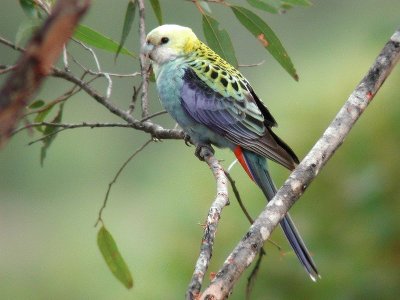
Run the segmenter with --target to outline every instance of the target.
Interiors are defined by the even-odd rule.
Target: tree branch
[[[102,214],[108,202],[110,192],[112,187],[116,182],[119,176],[132,159],[144,149],[152,142],[154,141],[152,138],[146,142],[141,146],[131,155],[129,157],[122,165],[118,170],[111,182],[109,182],[105,197],[103,201],[103,203],[98,213],[98,217],[94,226],[97,227],[97,224],[100,222],[104,225],[103,223]]]
[[[143,119],[149,115],[148,106],[148,93],[149,69],[149,65],[145,56],[141,50],[140,57],[140,64],[142,80],[141,95],[142,115]],[[139,28],[140,44],[140,48],[146,42],[145,19],[145,8],[143,0],[138,0],[139,14]]]
[[[372,100],[400,57],[400,29],[398,29],[387,43],[364,78],[360,82],[324,133],[311,150],[289,177],[281,188],[258,217],[245,235],[228,257],[210,285],[202,294],[201,299],[226,299],[231,292],[234,285],[244,271],[255,258],[259,250],[283,217],[298,199],[343,142],[350,130]]]
[[[49,73],[53,64],[59,56],[62,51],[64,44],[68,41],[80,19],[87,10],[89,6],[89,0],[82,1],[78,0],[59,0],[53,11],[46,20],[41,28],[33,37],[29,43],[25,51],[20,58],[15,69],[8,78],[0,91],[0,132],[0,145],[4,145],[22,114],[23,110],[33,95],[40,86],[42,81]],[[7,44],[3,38],[2,43]]]
[[[228,181],[223,168],[218,160],[214,156],[210,149],[203,147],[201,150],[200,154],[211,169],[216,181],[217,189],[216,197],[210,208],[204,228],[204,234],[202,240],[200,252],[198,259],[196,263],[194,272],[186,294],[186,299],[196,299],[199,295],[203,279],[208,267],[212,255],[212,251],[216,232],[222,209],[229,204],[228,195],[228,188],[227,183]]]
[[[150,134],[154,137],[160,139],[184,139],[184,134],[182,130],[174,129],[165,129],[159,125],[147,120],[143,122],[134,118],[133,116],[126,112],[113,105],[107,98],[100,95],[91,87],[86,83],[77,77],[68,72],[62,71],[57,68],[53,67],[53,71],[52,76],[62,78],[67,80],[77,85],[83,89],[87,94],[93,98],[99,103],[108,109],[112,113],[118,116],[130,124],[135,129],[143,131]]]
[[[131,115],[132,108],[126,112],[113,105],[110,99],[101,95],[89,85],[89,82],[84,81],[70,72],[61,70],[53,66],[52,71],[49,75],[55,77],[64,79],[73,83],[86,92],[90,96],[105,107],[112,113],[123,119],[130,125],[126,127],[131,127],[137,130],[143,131],[152,135],[152,137],[159,139],[183,139],[184,135],[183,131],[178,129],[166,129],[161,126],[150,121],[149,119],[164,113],[161,112],[150,115],[147,110],[146,116],[140,120],[136,119]],[[25,52],[26,50],[17,46],[11,42],[1,37],[0,38],[0,43],[18,51]],[[138,73],[123,75],[110,73],[109,76],[136,76]],[[101,76],[104,74],[97,72],[99,74],[92,74],[96,76]],[[143,84],[148,80],[144,80],[140,88],[143,89]],[[84,68],[86,74],[91,71]],[[147,100],[147,91],[145,97]],[[0,113],[1,111],[1,104],[0,106]]]
[[[0,36],[0,43],[5,45],[13,49],[14,50],[21,51],[19,52],[23,52],[26,50],[21,47],[15,45],[15,44]]]
[[[128,123],[96,123],[92,123],[84,122],[76,124],[55,123],[47,122],[38,122],[34,123],[30,123],[24,126],[13,131],[12,135],[14,135],[19,132],[26,129],[35,127],[48,126],[65,129],[86,128],[102,128],[109,127],[107,128],[114,127],[124,127],[122,128],[132,127],[132,125]]]
[[[6,65],[0,65],[0,75],[3,74],[13,71],[16,67],[15,65],[8,66]]]

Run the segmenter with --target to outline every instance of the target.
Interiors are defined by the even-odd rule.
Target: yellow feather
[[[186,43],[183,48],[183,52],[187,54],[188,53],[192,52],[200,46],[200,40],[196,38],[191,37],[193,36],[188,36]]]

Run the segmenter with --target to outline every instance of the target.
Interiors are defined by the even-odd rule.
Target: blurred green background
[[[152,144],[131,162],[113,188],[104,219],[133,273],[135,284],[133,290],[126,290],[110,273],[97,248],[95,221],[109,183],[120,166],[149,136],[135,130],[115,129],[79,129],[62,132],[49,150],[43,169],[39,162],[40,144],[26,146],[35,137],[24,132],[17,135],[0,153],[0,299],[182,299],[191,276],[202,236],[201,226],[214,195],[214,182],[208,167],[193,156],[194,147],[186,147],[182,141],[165,141]],[[283,254],[268,242],[266,246],[268,254],[263,263],[254,290],[253,299],[396,299],[400,292],[400,187],[399,183],[400,115],[400,69],[398,65],[344,143],[291,212],[318,265],[322,278],[318,283],[311,282],[278,229],[272,239],[283,247]],[[287,141],[300,157],[304,156],[323,132],[354,88],[364,75],[385,43],[399,25],[400,0],[334,1],[314,1],[311,7],[294,9],[283,15],[271,15],[258,11],[279,36],[296,66],[301,81],[295,82],[235,19],[232,13],[224,7],[210,4],[214,15],[231,34],[240,64],[248,64],[266,60],[263,66],[241,69],[280,124],[277,133]],[[210,271],[216,272],[228,254],[247,230],[248,224],[232,196],[231,205],[224,210],[218,232]],[[84,23],[115,39],[119,39],[127,1],[95,0]],[[119,120],[81,92],[66,103],[64,122],[110,122]],[[202,38],[201,17],[190,1],[161,1],[165,22],[190,26]],[[0,35],[13,41],[19,25],[26,18],[15,0],[3,0],[0,15]],[[265,204],[262,195],[238,166],[232,172],[251,214],[255,217]],[[137,70],[137,61],[121,56],[114,65],[113,55],[97,50],[104,71],[127,73]],[[127,108],[132,94],[132,81],[128,79],[115,79],[112,100],[122,108]],[[49,79],[37,97],[49,101],[71,86],[61,80]],[[0,64],[12,64],[18,56],[10,49],[0,44]],[[71,43],[70,51],[86,64],[93,67],[90,55]],[[274,164],[270,166],[278,185],[288,176],[288,172]],[[244,299],[245,275],[229,299]],[[234,158],[229,152],[218,150],[217,155],[227,167]],[[153,12],[148,8],[146,23],[148,31],[157,25]],[[161,109],[152,84],[151,89],[151,112]],[[136,29],[126,47],[139,51]],[[156,118],[164,126],[175,126],[168,115]],[[95,85],[98,91],[105,93],[106,81],[99,79]]]

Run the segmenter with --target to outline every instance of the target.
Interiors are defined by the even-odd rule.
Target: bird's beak
[[[154,45],[150,43],[148,43],[146,42],[142,47],[142,52],[148,60],[149,57],[151,60],[151,53],[154,49]]]

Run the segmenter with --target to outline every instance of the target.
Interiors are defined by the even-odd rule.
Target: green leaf
[[[59,129],[53,126],[45,126],[43,132],[43,137],[45,137],[43,140],[43,144],[41,149],[40,162],[42,167],[46,156],[47,151],[51,144],[54,140],[56,136],[57,135],[52,133],[54,133]],[[54,119],[50,122],[53,123],[60,123],[62,119],[63,108],[63,104],[61,104],[58,112]]]
[[[208,3],[208,2],[200,0],[198,1],[197,1],[201,8],[205,11],[210,14],[212,13],[212,11]]]
[[[37,18],[38,16],[37,6],[34,0],[19,0],[20,5],[26,15],[33,18]]]
[[[161,9],[160,4],[158,0],[150,0],[151,5],[153,10],[160,25],[163,24]]]
[[[252,6],[258,9],[260,9],[266,11],[270,13],[281,13],[286,11],[284,10],[290,9],[294,6],[307,6],[311,5],[311,2],[307,0],[247,0],[248,3]]]
[[[271,54],[290,75],[296,80],[298,80],[298,76],[295,69],[293,64],[289,56],[278,38],[272,30],[259,16],[255,14],[251,11],[245,8],[238,6],[231,6],[232,11],[243,26],[247,28]]]
[[[313,4],[308,0],[283,0],[283,2],[285,2],[291,5],[296,6],[294,5],[303,6],[310,6]]]
[[[98,246],[109,268],[114,275],[120,282],[124,284],[126,288],[130,289],[133,285],[133,279],[131,274],[117,247],[116,243],[111,235],[103,225],[99,231],[97,236],[97,240]]]
[[[80,24],[75,31],[74,36],[77,39],[89,45],[109,52],[116,53],[119,47],[119,44],[110,38],[94,30],[87,26]],[[120,51],[121,54],[129,55],[136,58],[137,57],[134,53],[123,47],[122,47]]]
[[[27,107],[30,109],[37,109],[45,105],[45,102],[42,100],[37,100],[33,102]]]
[[[53,103],[49,103],[38,113],[34,119],[34,122],[37,123],[43,122],[45,118],[50,112],[51,111],[55,104]],[[39,127],[35,127],[38,131],[43,133],[44,131],[44,126],[37,126]]]
[[[156,83],[155,75],[153,71],[151,71],[151,73],[149,75],[149,81],[154,83],[155,81]]]
[[[122,48],[125,43],[127,37],[132,27],[132,24],[134,20],[136,8],[137,3],[136,0],[130,0],[127,7],[126,11],[125,16],[122,33],[120,41],[115,57],[116,60]]]
[[[22,8],[25,14],[30,18],[35,19],[39,19],[43,20],[49,15],[38,5],[36,0],[19,0],[20,5]],[[51,3],[46,3],[49,4]]]
[[[268,4],[263,1],[259,0],[247,0],[248,3],[252,6],[258,9],[260,9],[270,13],[274,13],[275,14],[279,12],[279,11],[275,6]]]
[[[216,20],[209,16],[205,14],[203,14],[202,22],[204,34],[207,42],[210,47],[224,59],[237,68],[238,63],[231,40],[227,31],[223,29],[219,29],[219,24]]]
[[[15,42],[16,46],[22,46],[23,43],[31,37],[34,32],[38,29],[41,23],[38,19],[27,19],[22,22],[19,26],[15,37]]]

